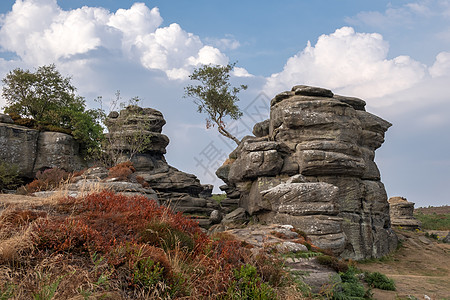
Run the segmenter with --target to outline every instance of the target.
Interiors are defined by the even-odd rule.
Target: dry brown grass
[[[285,272],[277,262],[268,256],[259,256],[226,234],[217,234],[213,241],[203,234],[196,223],[170,211],[149,203],[147,198],[130,198],[105,192],[86,197],[58,199],[56,195],[48,199],[33,197],[0,195],[5,208],[0,214],[0,295],[12,287],[14,292],[10,299],[81,299],[214,299],[226,295],[234,276],[233,270],[245,264],[251,264],[257,267],[259,276],[266,282],[270,281],[281,299],[302,299],[294,283],[280,284]],[[154,218],[169,227],[183,232],[196,242],[192,251],[187,251],[180,241],[173,247],[141,242],[138,238],[148,225],[144,225]],[[138,264],[145,259],[150,259],[164,267],[163,279],[149,286],[137,281],[135,275]],[[67,191],[60,191],[62,196]],[[93,190],[91,185],[87,190]]]

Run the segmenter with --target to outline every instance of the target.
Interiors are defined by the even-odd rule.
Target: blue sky
[[[44,64],[55,63],[62,74],[71,75],[80,95],[84,96],[91,107],[95,106],[93,99],[101,95],[107,105],[119,89],[124,100],[139,95],[143,105],[153,107],[162,111],[167,121],[163,131],[171,140],[166,157],[170,164],[184,171],[196,174],[204,183],[223,184],[211,175],[233,146],[221,139],[217,132],[205,129],[204,116],[197,114],[194,106],[188,99],[182,99],[183,87],[188,84],[187,76],[193,68],[204,63],[222,64],[239,61],[232,81],[236,84],[249,84],[249,89],[241,94],[240,106],[245,112],[243,120],[229,125],[242,137],[254,123],[268,117],[267,102],[276,94],[296,84],[308,84],[330,88],[336,93],[363,98],[368,103],[367,109],[394,124],[387,134],[385,143],[375,154],[389,196],[404,196],[419,206],[450,204],[447,187],[450,183],[450,54],[450,1],[436,0],[374,1],[370,0],[286,1],[166,1],[60,0],[1,0],[0,5],[0,76],[17,67],[32,69]],[[0,108],[6,102],[0,98]]]

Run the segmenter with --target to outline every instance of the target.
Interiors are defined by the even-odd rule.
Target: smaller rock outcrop
[[[137,182],[135,174],[132,178],[123,179],[125,178],[112,177],[108,169],[101,167],[92,167],[83,172],[82,174],[71,178],[70,183],[63,185],[58,191],[49,191],[35,192],[34,195],[40,197],[49,197],[49,196],[62,194],[66,196],[75,197],[80,197],[93,192],[99,192],[105,190],[121,194],[127,196],[146,196],[149,200],[153,200],[159,203],[158,197],[155,191],[149,187],[145,187],[141,184]]]
[[[105,123],[109,132],[107,136],[111,143],[112,148],[119,151],[123,157],[123,161],[131,159],[136,172],[136,176],[140,176],[156,193],[161,204],[172,207],[176,211],[205,216],[200,221],[201,225],[207,225],[211,222],[209,216],[218,207],[212,202],[205,199],[211,196],[212,187],[208,185],[202,185],[195,175],[183,172],[169,165],[164,156],[169,140],[167,136],[161,133],[166,122],[161,112],[151,108],[143,108],[132,105],[120,111],[110,113]],[[132,145],[136,140],[141,145]],[[142,147],[137,150],[136,146]]]
[[[420,228],[421,222],[413,216],[414,210],[414,203],[407,201],[407,199],[402,197],[392,197],[388,199],[388,203],[389,201],[391,226],[395,227],[398,226],[402,227],[402,228],[414,230]]]

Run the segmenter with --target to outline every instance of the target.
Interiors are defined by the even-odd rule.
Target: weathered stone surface
[[[338,188],[330,184],[322,182],[317,183],[283,183],[267,190],[261,191],[262,199],[266,202],[270,204],[270,210],[280,213],[289,214],[294,216],[303,215],[328,214],[333,215],[337,215],[338,211],[336,206],[338,201],[336,197],[338,192]]]
[[[289,253],[304,252],[308,251],[307,247],[302,244],[287,241],[276,245],[276,250],[277,248],[278,253]]]
[[[333,97],[334,94],[330,90],[322,88],[303,85],[296,85],[290,90],[292,91],[297,95],[313,96],[322,97]]]
[[[223,224],[238,224],[247,221],[247,215],[245,209],[241,208],[238,208],[224,216],[223,220],[222,221]]]
[[[298,243],[298,234],[290,230],[293,227],[289,225],[280,225],[276,224],[266,225],[249,225],[243,228],[227,229],[225,225],[221,224],[212,228],[209,233],[226,230],[227,234],[231,235],[236,239],[252,246],[252,253],[258,255],[262,250],[269,253],[274,250],[283,253],[293,253],[307,251],[306,246]],[[284,264],[286,268],[297,275],[301,276],[303,281],[309,285],[314,293],[324,290],[330,286],[337,283],[336,278],[340,278],[335,271],[318,263],[315,258],[286,258]]]
[[[402,197],[391,197],[389,200],[389,206],[390,218],[392,226],[399,226],[408,229],[414,230],[421,227],[421,222],[415,218],[413,214],[414,212],[414,203],[407,201],[407,199]]]
[[[237,159],[230,167],[229,175],[228,180],[233,183],[246,179],[255,178],[262,175],[269,176],[273,176],[277,175],[281,171],[283,164],[283,159],[280,153],[275,150],[268,150],[266,151],[244,152],[242,156]]]
[[[6,123],[0,123],[0,159],[8,163],[18,166],[19,175],[23,177],[33,178],[37,171],[55,167],[63,169],[69,172],[82,169],[85,165],[79,155],[79,146],[72,136],[66,134],[55,132],[43,132],[25,127]]]
[[[257,123],[254,125],[252,133],[257,137],[261,137],[268,136],[269,134],[269,129],[270,121],[268,120],[264,120],[264,121]]]
[[[14,122],[10,116],[6,114],[1,114],[0,112],[0,123],[4,123],[13,124]]]
[[[275,177],[259,177],[252,183],[249,194],[245,193],[244,192],[244,196],[240,198],[240,206],[246,209],[247,212],[252,215],[258,212],[263,211],[269,211],[273,210],[271,201],[263,198],[261,192],[268,189],[272,188],[280,184],[284,180],[279,176]]]
[[[223,217],[222,213],[218,210],[213,210],[210,215],[210,220],[211,224],[217,224],[221,222],[223,218]]]
[[[108,134],[108,137],[113,140],[115,140],[114,144],[111,145],[114,150],[122,149],[128,151],[133,150],[133,146],[125,142],[129,139],[136,138],[138,134],[139,138],[147,142],[146,152],[153,152],[165,154],[166,152],[166,148],[169,143],[169,138],[165,135],[160,133],[143,130],[137,133],[133,130],[122,130],[119,132],[113,132]]]
[[[37,147],[37,155],[34,166],[33,172],[35,173],[38,171],[56,167],[70,172],[81,169],[84,165],[84,164],[79,155],[79,144],[74,140],[72,136],[63,133],[55,132],[41,132],[38,139]]]
[[[112,131],[127,130],[143,130],[156,133],[161,133],[162,129],[166,122],[161,112],[155,109],[151,108],[144,108],[134,105],[130,105],[125,109],[118,112],[111,112],[105,122],[106,126]]]
[[[215,209],[212,207],[208,207],[206,198],[210,195],[212,188],[208,187],[202,185],[195,175],[185,173],[169,165],[163,157],[170,139],[162,133],[162,128],[166,123],[162,113],[157,110],[150,108],[143,108],[136,106],[130,106],[114,114],[110,114],[106,122],[109,132],[109,136],[118,140],[118,142],[112,146],[122,151],[127,161],[131,150],[128,144],[120,141],[124,138],[138,136],[147,142],[141,152],[136,154],[130,159],[136,170],[135,175],[140,177],[149,184],[150,187],[156,191],[162,204],[169,205],[177,211],[199,214],[204,214],[207,222],[209,222],[209,214]]]
[[[17,166],[20,176],[32,178],[34,177],[33,171],[37,153],[37,144],[39,133],[37,130],[31,129],[21,126],[11,125],[13,124],[0,123],[0,160]]]
[[[219,169],[218,172],[231,191],[230,185],[240,193],[240,204],[249,214],[266,223],[276,222],[295,226],[311,235],[311,239],[322,247],[330,249],[342,257],[358,259],[383,256],[396,247],[397,239],[390,226],[389,208],[385,189],[380,180],[380,173],[374,161],[376,149],[380,147],[384,141],[384,134],[392,124],[365,111],[365,102],[361,99],[336,95],[326,89],[299,85],[293,87],[291,91],[281,93],[272,98],[269,125],[269,134],[262,130],[263,124],[255,124],[255,137],[248,136],[230,156],[234,159],[230,164]]]
[[[353,97],[349,97],[338,95],[334,95],[333,98],[337,100],[350,105],[356,110],[365,111],[365,107],[366,103],[364,100],[357,98]]]

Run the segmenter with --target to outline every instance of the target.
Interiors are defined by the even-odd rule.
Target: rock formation
[[[159,204],[158,196],[154,190],[149,187],[145,187],[141,184],[137,182],[136,177],[125,179],[124,178],[110,177],[109,170],[103,167],[91,167],[83,172],[79,175],[71,178],[69,183],[65,185],[58,191],[43,191],[32,193],[36,196],[41,197],[49,197],[55,195],[63,195],[77,198],[93,192],[97,192],[105,190],[121,194],[127,196],[146,196],[149,200],[154,200]]]
[[[85,166],[79,155],[79,146],[72,136],[63,133],[55,132],[42,132],[22,126],[14,125],[12,120],[8,115],[0,114],[0,160],[17,166],[21,177],[29,178],[33,178],[37,171],[55,167],[63,169],[69,172],[81,169]]]
[[[167,205],[172,207],[177,211],[188,213],[202,214],[208,217],[215,207],[204,198],[211,196],[212,186],[208,185],[202,185],[195,175],[184,173],[169,165],[166,161],[164,156],[169,139],[166,135],[162,134],[162,128],[166,123],[161,112],[151,108],[143,108],[136,106],[129,106],[119,112],[111,112],[105,122],[108,128],[108,139],[112,141],[111,146],[116,149],[123,151],[124,160],[128,160],[132,152],[136,150],[133,140],[137,139],[144,147],[137,152],[133,153],[131,160],[136,171],[136,176],[141,176],[157,194],[161,204]],[[209,219],[204,219],[202,225],[209,222]]]
[[[293,225],[306,232],[315,244],[321,247],[330,249],[336,254],[346,258],[359,259],[384,256],[396,247],[397,239],[390,227],[389,207],[384,186],[380,181],[380,173],[374,161],[375,151],[384,141],[384,134],[392,124],[365,111],[365,102],[357,98],[334,95],[330,90],[306,86],[294,86],[291,91],[278,94],[271,102],[270,119],[255,125],[253,132],[255,136],[246,136],[239,146],[229,155],[230,161],[215,172],[228,186],[221,188],[234,197],[239,197],[239,205],[261,222]]]
[[[414,203],[407,201],[407,199],[402,197],[389,197],[390,214],[391,226],[399,226],[404,228],[413,230],[417,229],[421,226],[421,222],[413,216],[414,210]]]

